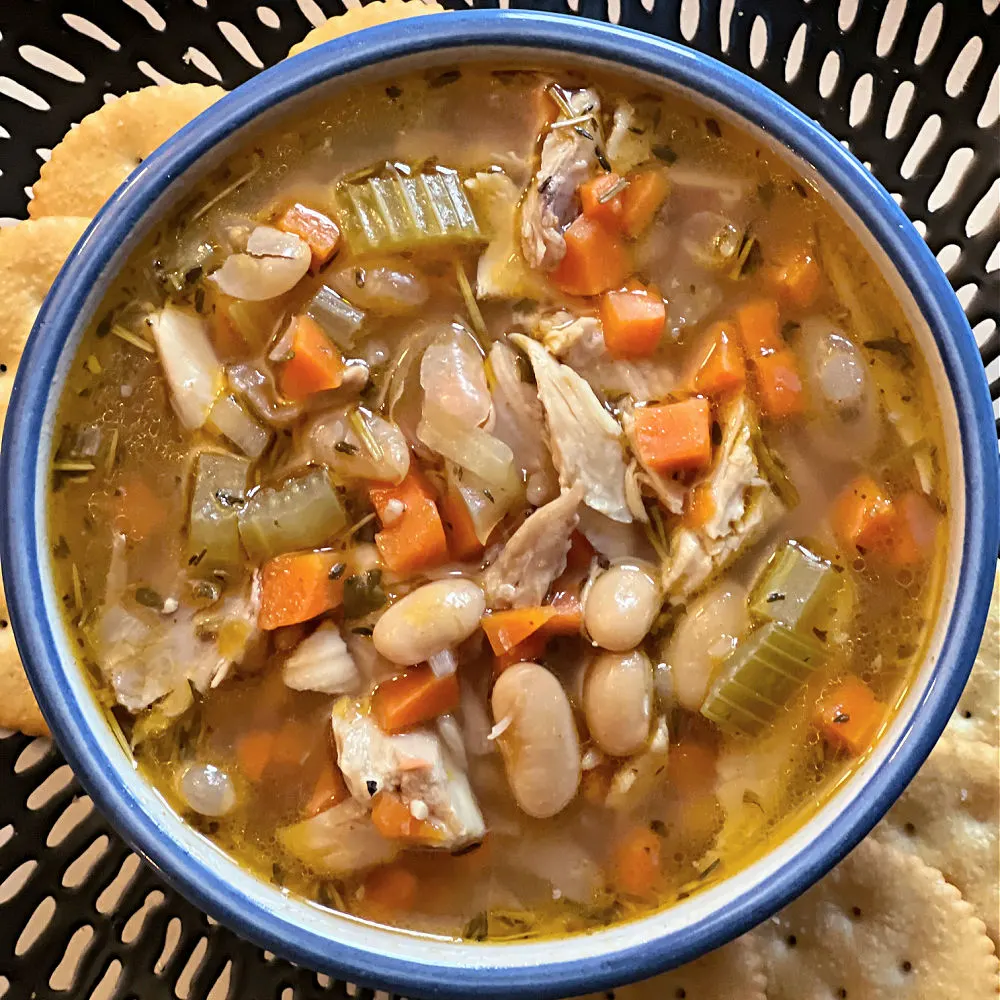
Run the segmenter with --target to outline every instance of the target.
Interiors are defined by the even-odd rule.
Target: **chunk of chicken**
[[[552,293],[543,277],[529,266],[522,253],[517,230],[517,206],[521,196],[520,190],[507,173],[496,171],[477,173],[464,183],[478,218],[489,234],[490,240],[480,257],[477,265],[476,286],[477,298],[483,299],[496,298],[546,300]]]
[[[679,378],[677,372],[661,358],[626,360],[613,358],[607,351],[600,319],[595,316],[576,316],[566,310],[562,309],[538,316],[534,325],[534,334],[551,353],[575,369],[595,391],[611,397],[629,395],[638,402],[662,399],[675,389]]]
[[[695,485],[706,484],[711,494],[713,516],[699,529],[679,527],[671,535],[669,556],[663,567],[662,581],[664,589],[674,602],[681,602],[698,590],[748,546],[760,538],[774,523],[785,508],[762,473],[753,442],[753,420],[747,400],[741,396],[731,402],[725,416],[723,438],[710,471]]]
[[[386,735],[371,715],[353,698],[341,698],[333,707],[331,721],[338,754],[338,763],[353,799],[362,806],[370,807],[373,796],[383,791],[397,795],[416,819],[424,820],[435,828],[440,837],[435,846],[451,851],[479,841],[485,836],[485,824],[467,777],[449,753],[439,735],[431,729],[420,728],[396,735]]]
[[[525,259],[534,269],[551,270],[562,260],[566,249],[563,231],[579,213],[577,190],[597,166],[595,124],[588,128],[552,127],[542,146],[540,165],[525,196],[521,212],[521,247]],[[598,120],[600,115],[600,100],[595,90],[583,89],[566,95],[574,117],[592,113]]]
[[[613,114],[612,129],[608,137],[606,151],[609,163],[614,171],[623,177],[652,157],[653,130],[650,123],[642,120],[634,108],[628,101],[622,100],[616,107]]]
[[[565,569],[571,536],[579,521],[578,509],[583,496],[583,487],[576,483],[572,488],[533,512],[521,525],[503,548],[497,560],[488,567],[482,579],[488,605],[495,609],[541,605],[551,584]]]
[[[543,425],[544,413],[535,388],[522,380],[518,373],[515,353],[506,345],[498,342],[490,349],[489,360],[494,382],[493,402],[495,414],[494,434],[510,447],[520,468],[525,471],[527,500],[533,505],[540,506],[558,495],[559,490],[557,477],[544,435],[538,432]]]
[[[583,503],[615,521],[630,523],[633,518],[625,497],[626,467],[622,447],[620,426],[604,408],[588,383],[569,366],[559,363],[537,341],[516,333],[510,338],[529,356],[536,378],[539,397],[545,412],[553,459],[563,490],[569,490],[578,483],[583,487]]]

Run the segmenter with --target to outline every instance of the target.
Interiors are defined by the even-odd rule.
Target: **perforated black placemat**
[[[947,271],[979,340],[994,399],[1000,394],[1000,238],[997,117],[1000,113],[1000,17],[997,0],[736,0],[512,0],[508,6],[567,12],[619,23],[683,42],[754,76],[810,114],[847,143],[896,197]],[[126,847],[86,798],[57,750],[45,740],[0,735],[0,998],[181,998],[185,1000],[301,1000],[374,996],[276,960],[208,919],[173,891]],[[0,217],[21,218],[42,158],[72,124],[99,105],[103,98],[164,80],[224,83],[230,89],[282,56],[315,23],[344,9],[338,0],[273,0],[269,6],[233,0],[0,0]],[[476,6],[507,6],[492,0],[477,0]]]

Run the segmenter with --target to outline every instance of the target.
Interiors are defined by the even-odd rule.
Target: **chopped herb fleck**
[[[135,600],[141,605],[158,611],[162,610],[164,603],[162,596],[152,588],[145,586],[138,586],[135,592]]]
[[[659,160],[668,165],[673,165],[679,157],[672,147],[665,145],[657,145],[652,147],[651,153]]]
[[[342,562],[338,562],[331,568],[328,575],[330,580],[336,580],[341,578],[346,570],[346,564]]]
[[[715,118],[710,117],[705,119],[705,125],[708,132],[713,136],[717,138],[721,137],[721,127],[719,123]]]
[[[360,450],[358,446],[346,441],[337,441],[334,447],[336,451],[350,455],[354,455],[358,454]]]

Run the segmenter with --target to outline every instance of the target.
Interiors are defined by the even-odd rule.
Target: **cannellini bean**
[[[662,600],[659,585],[652,571],[639,564],[620,564],[611,567],[595,579],[587,593],[584,611],[585,628],[593,641],[604,649],[621,652],[634,648],[645,637],[657,614]]]
[[[374,628],[373,639],[376,650],[387,659],[398,665],[411,665],[427,660],[432,656],[461,643],[477,629],[485,608],[485,597],[480,587],[468,579],[452,578],[425,584],[403,597],[384,612]]]
[[[584,686],[583,705],[587,723],[591,735],[601,749],[611,756],[628,756],[639,752],[649,741],[653,699],[653,671],[650,659],[641,651],[635,650],[628,653],[604,653],[594,659],[588,671]]]
[[[734,583],[723,583],[693,602],[679,622],[663,649],[663,659],[670,669],[677,702],[687,710],[694,712],[699,710],[704,699],[711,679],[718,665],[734,649],[738,637],[748,628],[748,615],[745,589]]]
[[[492,694],[492,708],[495,724],[507,723],[497,739],[504,761],[509,785],[516,802],[523,812],[535,818],[548,818],[560,812],[575,797],[580,779],[580,747],[573,713],[567,696],[557,678],[545,668],[535,663],[522,663],[506,669],[497,681]]]

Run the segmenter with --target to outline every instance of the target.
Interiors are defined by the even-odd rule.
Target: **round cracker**
[[[132,171],[159,146],[182,127],[226,93],[221,87],[196,84],[170,84],[150,87],[124,95],[89,115],[67,133],[41,169],[40,177],[33,187],[28,210],[32,218],[56,215],[94,215]]]
[[[984,1000],[997,997],[997,960],[983,924],[955,887],[917,858],[868,838],[837,868],[792,904],[752,932],[762,948],[768,981],[767,1000],[829,1000],[840,997],[856,1000]]]
[[[24,673],[15,643],[2,583],[0,579],[0,729],[18,730],[29,735],[48,735],[48,730]]]
[[[998,568],[985,630],[980,648],[968,682],[948,726],[949,730],[965,738],[988,743],[995,747],[1000,745],[1000,568]]]
[[[435,0],[375,0],[365,5],[348,9],[342,14],[332,17],[313,29],[299,42],[289,50],[288,58],[324,43],[360,30],[406,18],[448,11]]]
[[[25,342],[49,287],[89,222],[87,218],[53,217],[25,222],[0,230],[0,430],[5,417],[15,374]],[[0,583],[0,727],[19,730],[34,735],[44,735],[47,730],[22,669],[9,620],[5,596]]]
[[[1000,749],[983,742],[974,742],[946,733],[912,782],[874,832],[881,842],[914,854],[944,875],[976,909],[994,943],[1000,940],[1000,831]]]
[[[684,966],[643,982],[602,993],[592,994],[580,1000],[604,1000],[613,995],[614,1000],[672,1000],[681,996],[687,1000],[765,1000],[765,978],[762,959],[755,941],[751,936],[745,936]]]

